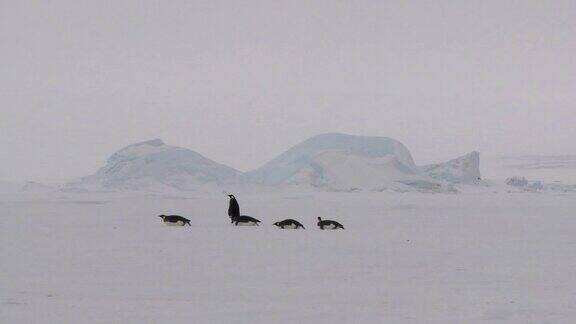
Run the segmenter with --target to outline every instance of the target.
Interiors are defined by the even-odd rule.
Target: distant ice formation
[[[510,187],[518,189],[522,191],[531,192],[549,191],[558,192],[576,192],[576,185],[570,185],[557,182],[550,182],[534,181],[530,181],[524,177],[514,176],[506,179],[505,184]]]
[[[99,170],[96,174],[85,177],[66,185],[65,190],[91,190],[128,189],[132,190],[174,188],[180,190],[193,190],[202,185],[209,183],[222,184],[236,181],[240,172],[230,167],[215,162],[193,151],[183,148],[166,145],[160,138],[127,146],[113,154],[107,161],[106,165]]]
[[[382,137],[357,136],[335,133],[329,133],[313,137],[293,147],[256,170],[244,174],[232,168],[215,162],[193,151],[183,148],[167,145],[159,139],[129,145],[113,154],[104,166],[94,174],[69,183],[63,189],[67,191],[150,190],[158,191],[215,189],[263,186],[271,187],[302,186],[329,191],[385,191],[454,192],[453,183],[475,183],[479,177],[479,156],[477,152],[445,163],[422,167],[416,166],[408,149],[402,143],[390,138]]]
[[[287,151],[258,169],[247,173],[242,177],[245,181],[274,186],[283,185],[307,185],[332,191],[387,190],[407,191],[411,190],[439,192],[445,190],[441,184],[422,173],[415,164],[409,151],[403,144],[391,138],[380,137],[357,136],[335,133],[329,133],[313,137],[291,148]]]
[[[528,182],[526,178],[525,177],[521,177],[516,176],[508,178],[505,182],[507,184],[505,185],[516,187],[524,187],[528,186]]]
[[[421,169],[427,174],[436,180],[445,181],[456,184],[458,183],[467,184],[478,184],[481,179],[480,170],[480,163],[479,152],[475,151],[447,162],[422,166]]]

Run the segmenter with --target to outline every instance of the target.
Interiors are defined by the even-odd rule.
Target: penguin
[[[234,195],[229,194],[231,195],[228,195],[230,199],[229,203],[228,214],[231,220],[235,217],[240,216],[239,204],[234,196]]]
[[[158,217],[162,218],[163,222],[167,225],[174,226],[184,226],[187,224],[191,227],[190,220],[178,215],[159,215]]]
[[[328,229],[337,229],[339,228],[344,229],[343,225],[335,221],[331,220],[322,220],[321,217],[318,217],[318,221],[317,225],[319,226],[321,230]]]
[[[300,228],[305,229],[305,227],[299,222],[293,219],[287,219],[280,222],[276,222],[272,225],[275,225],[283,229],[296,229]]]
[[[235,216],[231,218],[232,222],[235,226],[258,226],[261,221],[254,218],[246,215],[241,215],[243,216]]]

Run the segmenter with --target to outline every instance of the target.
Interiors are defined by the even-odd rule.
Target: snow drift
[[[422,171],[434,179],[451,183],[474,184],[478,184],[481,178],[479,166],[480,164],[479,152],[475,151],[447,162],[423,166],[421,167]]]
[[[174,188],[180,190],[193,190],[203,185],[210,184],[219,184],[235,182],[240,172],[230,167],[215,162],[189,149],[166,145],[162,140],[156,139],[127,146],[113,154],[107,161],[106,165],[99,170],[96,174],[85,177],[66,185],[65,190],[90,190],[123,189],[137,190],[158,188],[159,189]]]

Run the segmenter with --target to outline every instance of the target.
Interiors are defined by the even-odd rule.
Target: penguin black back
[[[159,215],[158,217],[162,218],[163,222],[167,224],[168,225],[176,225],[185,226],[186,224],[191,227],[190,220],[181,216],[177,215]]]
[[[241,225],[247,225],[258,226],[261,221],[254,218],[250,216],[244,215],[240,216],[235,216],[231,218],[232,223],[236,226]]]
[[[240,216],[239,204],[234,196],[235,195],[228,195],[230,198],[228,211],[228,215],[232,220],[232,218]]]
[[[318,221],[317,226],[320,227],[321,230],[328,229],[336,229],[341,228],[339,229],[344,229],[343,225],[338,222],[331,220],[322,220],[321,217],[318,217]]]
[[[300,228],[305,229],[305,227],[299,222],[293,219],[285,219],[287,220],[282,220],[284,221],[274,223],[274,225],[275,225],[283,229],[296,229]]]

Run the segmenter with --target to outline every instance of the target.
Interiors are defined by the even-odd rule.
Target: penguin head
[[[322,221],[321,217],[318,217],[318,221]]]
[[[228,194],[229,198],[234,199],[235,198],[234,195],[230,194],[229,196]]]
[[[279,223],[280,222],[276,222],[272,225],[280,226]]]
[[[158,217],[162,218],[163,220],[165,217],[165,215],[159,215]]]

